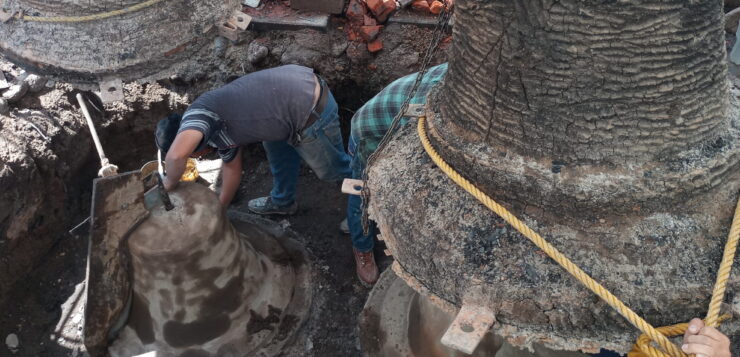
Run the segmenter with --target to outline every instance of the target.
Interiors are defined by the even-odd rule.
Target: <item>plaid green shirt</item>
[[[360,159],[364,168],[367,159],[376,149],[379,143],[388,130],[395,116],[401,109],[402,104],[409,94],[419,72],[398,79],[393,82],[360,108],[352,118],[351,135],[357,144],[355,159]],[[411,100],[409,104],[421,104],[426,102],[426,97],[429,92],[438,82],[442,80],[447,71],[446,63],[428,69],[423,78],[415,95]],[[408,122],[408,118],[403,118],[399,124],[404,125]]]

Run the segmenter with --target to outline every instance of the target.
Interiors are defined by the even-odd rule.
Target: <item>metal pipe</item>
[[[81,93],[77,93],[76,98],[83,113],[90,131],[97,151],[101,162],[101,166],[105,166],[108,164],[108,160],[106,157],[95,128],[87,107]]]

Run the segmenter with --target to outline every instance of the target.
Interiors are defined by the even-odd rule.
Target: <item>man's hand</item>
[[[234,159],[227,163],[224,163],[222,167],[222,179],[221,192],[219,197],[221,204],[225,207],[229,205],[232,200],[241,181],[242,175],[242,150],[240,147]]]
[[[176,136],[167,154],[165,161],[165,167],[167,174],[164,180],[164,184],[165,190],[170,191],[176,188],[185,170],[187,161],[189,157],[197,147],[203,137],[202,133],[196,130],[184,130]]]
[[[695,318],[690,321],[688,329],[684,335],[682,349],[686,354],[696,354],[697,357],[731,357],[730,348],[730,341],[728,337],[713,327],[705,326],[701,319]]]

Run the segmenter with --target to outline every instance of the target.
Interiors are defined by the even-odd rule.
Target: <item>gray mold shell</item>
[[[600,348],[627,353],[640,332],[501,219],[449,179],[424,152],[416,132],[416,119],[400,129],[369,171],[368,186],[372,195],[369,206],[370,218],[376,222],[387,246],[397,263],[396,273],[412,287],[448,311],[455,311],[467,300],[489,307],[497,315],[493,331],[515,346],[527,348],[540,344],[552,349],[597,353]],[[605,215],[592,221],[569,219],[557,211],[547,213],[532,206],[510,206],[508,202],[500,202],[655,327],[688,321],[705,315],[740,186],[740,172],[735,172],[726,182],[710,192],[676,206],[646,215],[639,211],[629,215]],[[733,272],[728,282],[723,312],[737,315],[740,310],[738,263],[740,257],[736,256]],[[734,339],[740,329],[737,319],[723,323],[722,331]],[[481,149],[478,153],[480,162],[500,163],[502,159],[487,154]],[[473,177],[472,181],[481,181],[484,177]]]
[[[0,51],[10,60],[32,72],[75,82],[96,82],[106,77],[113,76],[126,80],[147,78],[158,79],[168,76],[176,64],[187,61],[218,32],[214,25],[239,8],[238,0],[187,0],[183,1],[165,0],[151,6],[131,13],[100,20],[72,23],[57,23],[31,22],[14,19],[0,25]],[[115,1],[117,8],[110,5],[114,1],[87,2],[83,5],[74,0],[44,2],[11,0],[6,2],[5,8],[14,11],[22,10],[28,15],[51,16],[85,15],[114,10],[133,3],[129,0],[124,2]]]

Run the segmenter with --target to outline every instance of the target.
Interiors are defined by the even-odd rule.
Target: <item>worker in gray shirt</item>
[[[249,143],[262,142],[266,152],[273,178],[273,187],[270,195],[252,200],[247,205],[252,212],[260,214],[293,214],[298,210],[295,196],[296,186],[301,160],[305,161],[322,181],[338,182],[352,174],[349,165],[350,160],[344,149],[340,130],[337,104],[326,83],[309,68],[296,65],[288,65],[256,72],[243,76],[220,88],[207,92],[196,99],[182,116],[172,115],[157,124],[156,137],[157,145],[165,157],[166,176],[164,182],[165,189],[170,190],[176,187],[189,157],[199,157],[216,149],[223,161],[220,200],[224,207],[231,202],[242,178],[242,146]]]

